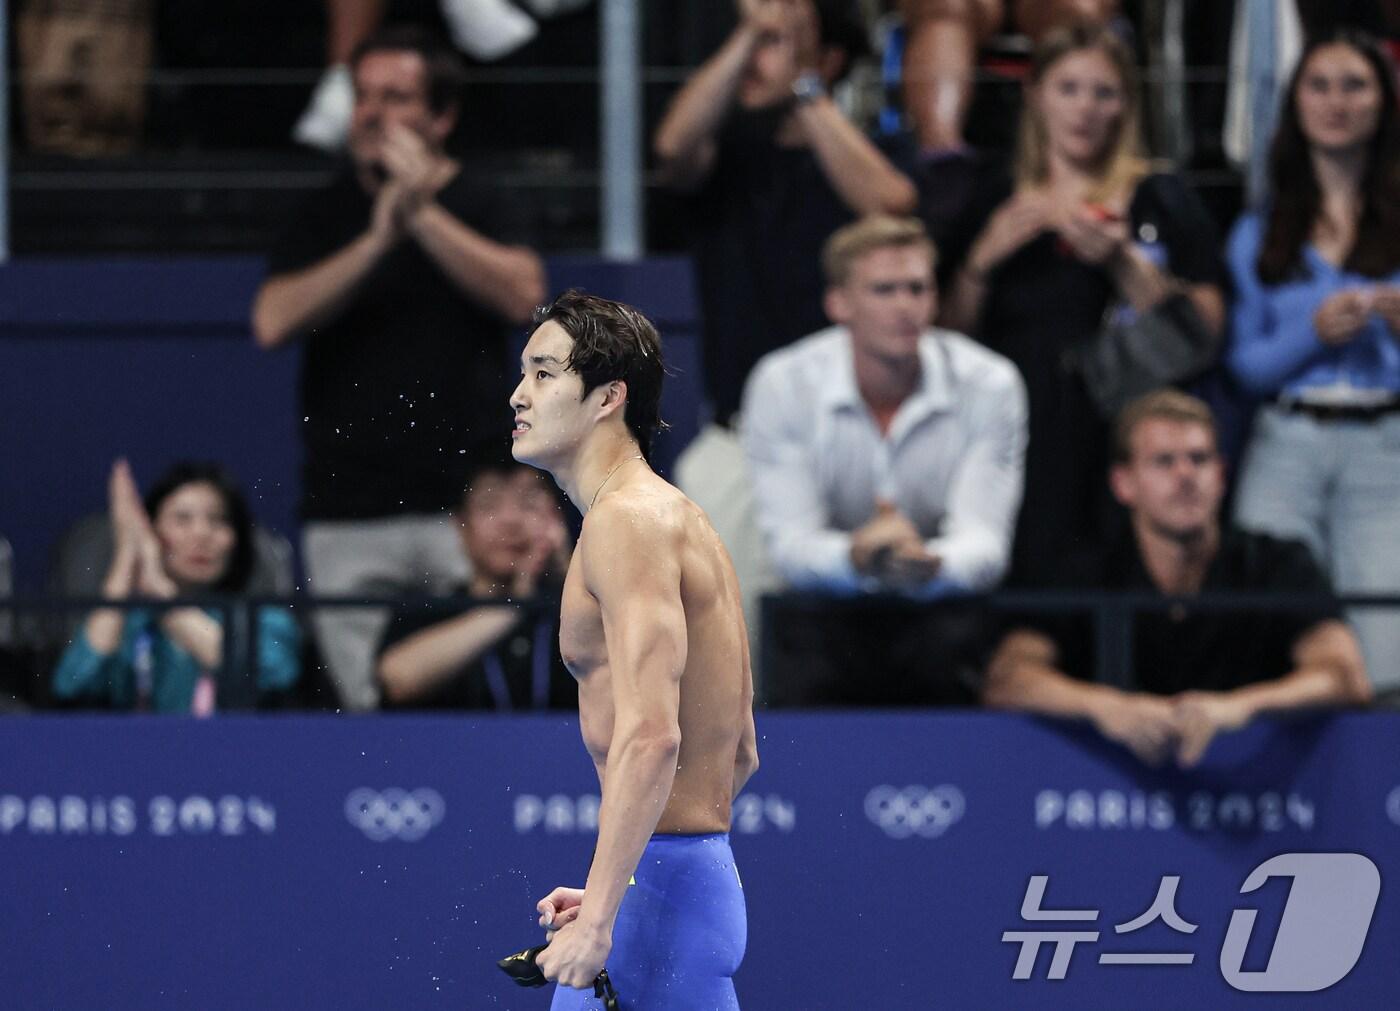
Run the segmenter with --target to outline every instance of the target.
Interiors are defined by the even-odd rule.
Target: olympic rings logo
[[[445,803],[441,795],[432,789],[422,788],[410,792],[396,788],[379,791],[368,788],[359,788],[350,793],[345,802],[345,813],[348,820],[371,840],[381,842],[396,838],[405,841],[419,841],[444,818]]]
[[[932,788],[914,785],[899,789],[889,785],[882,785],[874,788],[867,794],[864,806],[867,818],[892,838],[903,839],[917,835],[927,838],[935,838],[941,835],[963,816],[966,806],[964,795],[955,786],[943,785]]]

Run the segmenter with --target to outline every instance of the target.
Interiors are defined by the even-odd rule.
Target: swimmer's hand
[[[584,889],[561,887],[555,889],[537,904],[537,910],[540,914],[539,925],[546,929],[546,942],[551,937],[553,932],[572,922],[578,916],[584,895]]]
[[[577,918],[553,932],[546,948],[537,957],[536,961],[540,971],[546,979],[555,981],[564,986],[580,989],[592,988],[603,969],[611,947],[610,932]]]
[[[525,987],[542,987],[547,985],[547,980],[539,968],[537,958],[546,948],[545,944],[516,953],[501,960],[496,964],[503,970],[519,985]],[[603,1000],[605,1011],[621,1011],[619,999],[606,970],[602,969],[592,984],[595,997]]]

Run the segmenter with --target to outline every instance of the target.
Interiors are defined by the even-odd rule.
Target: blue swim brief
[[[727,834],[655,835],[649,841],[619,909],[606,966],[623,1011],[739,1011],[732,978],[744,955],[747,936],[746,911],[742,888]],[[604,1005],[591,991],[556,986],[550,1011],[595,1011]]]

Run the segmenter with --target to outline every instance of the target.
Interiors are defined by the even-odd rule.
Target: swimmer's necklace
[[[591,511],[595,502],[603,488],[622,465],[633,460],[642,460],[643,456],[640,453],[626,458],[618,463],[608,472],[603,481],[595,492],[589,504],[589,511]]]

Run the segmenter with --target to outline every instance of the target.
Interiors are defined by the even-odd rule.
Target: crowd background
[[[472,419],[461,454],[429,478],[404,425],[441,434],[512,385],[507,347],[551,289],[542,258],[598,250],[599,10],[590,4],[504,3],[496,20],[463,20],[462,4],[408,1],[286,10],[257,2],[209,10],[211,21],[170,3],[55,5],[34,1],[13,10],[12,248],[16,256],[272,254],[248,326],[260,346],[303,343],[301,404],[316,403],[319,429],[306,438],[300,529],[259,529],[237,486],[259,478],[193,462],[166,479],[133,460],[153,489],[144,501],[125,462],[74,484],[96,491],[109,476],[105,520],[88,519],[54,546],[42,587],[82,599],[65,610],[2,613],[4,705],[22,709],[76,705],[207,713],[239,696],[210,683],[257,674],[243,704],[361,710],[393,706],[566,707],[547,619],[568,540],[563,503],[549,501],[479,436],[491,423]],[[1017,367],[1029,408],[1021,518],[1008,554],[958,590],[1057,589],[1055,545],[1091,547],[1125,519],[1109,490],[1110,422],[1056,369],[1059,352],[1121,300],[1146,313],[1179,281],[1199,324],[1218,337],[1216,364],[1193,371],[1188,384],[1213,410],[1220,450],[1236,466],[1257,439],[1238,510],[1224,489],[1228,513],[1305,544],[1327,578],[1309,590],[1400,594],[1393,542],[1400,456],[1390,400],[1311,401],[1297,394],[1366,374],[1373,394],[1400,395],[1389,298],[1332,310],[1323,342],[1354,347],[1357,361],[1329,372],[1306,353],[1269,358],[1271,321],[1310,313],[1347,279],[1281,309],[1251,276],[1270,198],[1266,164],[1294,60],[1342,26],[1400,38],[1394,3],[1290,4],[1137,2],[1043,5],[1044,25],[1016,4],[743,1],[739,4],[647,3],[642,18],[648,255],[693,255],[702,326],[703,429],[675,468],[677,481],[715,516],[753,593],[754,652],[766,659],[757,596],[798,584],[765,564],[741,446],[745,384],[759,359],[854,313],[834,316],[823,292],[845,280],[823,269],[822,246],[838,227],[869,213],[920,219],[936,250],[940,325],[976,339]],[[1064,55],[1106,53],[1118,87],[1142,95],[1133,117],[1145,142],[1088,201],[1112,213],[1043,229],[1052,212],[1012,206],[1030,171],[1013,125]],[[1389,147],[1375,172],[1325,178],[1271,284],[1290,278],[1301,243],[1330,249],[1341,276],[1393,292],[1396,148]],[[423,93],[421,122],[401,112],[390,66],[376,110],[365,112],[335,73],[385,24],[446,37],[457,54],[444,97]],[[367,257],[316,312],[278,317],[275,289],[358,249]],[[1336,512],[1278,509],[1358,476],[1284,470],[1296,461],[1355,461],[1366,488]],[[365,306],[390,319],[419,310],[391,347],[350,362],[318,329],[366,342]],[[266,604],[289,593],[398,603],[340,616]],[[220,494],[178,535],[162,510],[187,485]],[[1379,138],[1395,132],[1394,66],[1378,62]],[[1313,227],[1335,204],[1362,225],[1328,245]],[[381,566],[341,577],[314,559],[318,544],[335,559],[391,558]],[[380,529],[406,498],[405,516],[432,515],[427,535]],[[1108,267],[1108,244],[1151,248],[1124,274]],[[1361,441],[1321,445],[1297,428],[1340,424]],[[358,175],[362,192],[316,214],[303,209]],[[445,366],[465,384],[439,402],[423,383]],[[865,604],[896,617],[911,603],[884,585]],[[82,40],[115,40],[125,31],[125,58],[105,63]],[[447,366],[434,356],[467,331],[482,343]],[[1400,684],[1377,654],[1367,657],[1380,698]],[[876,695],[877,705],[948,701],[933,691]],[[158,603],[154,610],[90,610],[95,597]],[[354,473],[367,502],[348,506],[334,475]],[[336,152],[335,113],[339,87],[350,160]],[[379,379],[385,404],[355,407],[361,386]],[[991,660],[994,622],[972,650],[971,667]],[[1381,612],[1366,616],[1379,643],[1400,623]],[[326,394],[322,379],[349,375],[354,396]],[[477,309],[433,315],[431,302],[454,297]],[[93,499],[54,505],[75,514],[104,511]],[[437,403],[393,414],[405,392]],[[426,623],[425,590],[451,614]],[[352,440],[325,419],[327,410],[357,426]],[[211,592],[210,607],[158,607]],[[483,496],[499,529],[478,530]],[[789,703],[866,701],[797,694]],[[17,478],[6,494],[46,495]],[[1354,543],[1344,513],[1367,517]],[[1269,110],[1239,124],[1238,104]],[[942,505],[918,533],[934,539]],[[353,626],[361,645],[336,655]],[[406,346],[404,332],[435,334]]]

